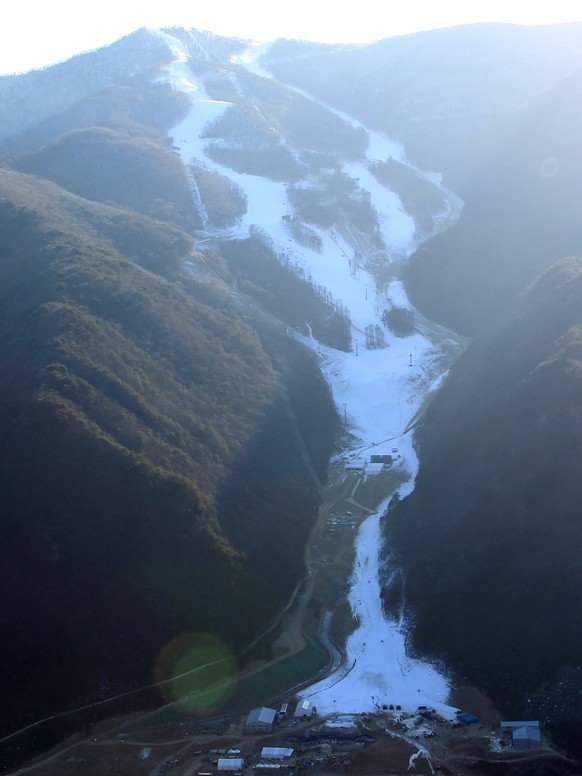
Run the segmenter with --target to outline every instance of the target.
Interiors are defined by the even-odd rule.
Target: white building
[[[274,722],[276,715],[276,710],[265,707],[254,709],[248,715],[245,725],[245,732],[250,733],[256,733],[271,732],[273,728]]]
[[[267,760],[274,760],[281,761],[293,755],[294,750],[293,748],[275,747],[263,747],[261,751],[261,758]]]
[[[294,715],[295,718],[310,718],[313,713],[313,706],[310,700],[303,699],[297,704]]]
[[[539,725],[539,721],[529,720],[531,721],[505,721],[501,723],[501,732],[510,734],[512,738],[512,744],[515,749],[522,750],[534,749],[541,747],[541,734]]]
[[[366,466],[366,461],[362,458],[355,458],[350,460],[346,463],[345,468],[348,471],[361,471],[365,470]]]
[[[220,758],[218,761],[218,772],[229,772],[242,771],[244,764],[244,760],[241,758]]]

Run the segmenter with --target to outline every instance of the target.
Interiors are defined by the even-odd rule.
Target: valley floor
[[[271,735],[244,736],[244,721],[251,707],[263,704],[277,708],[283,700],[291,701],[300,688],[335,672],[345,659],[345,643],[354,626],[347,600],[356,547],[354,541],[358,525],[397,487],[403,476],[390,469],[371,481],[352,471],[346,474],[344,461],[332,465],[322,507],[306,551],[307,574],[286,610],[263,637],[272,649],[272,659],[254,660],[235,678],[241,689],[247,679],[264,690],[247,706],[243,690],[224,709],[199,716],[188,714],[176,704],[101,722],[87,734],[74,736],[16,773],[46,776],[121,774],[128,776],[190,775],[216,772],[216,750],[239,749],[247,764],[243,772],[253,774],[261,746],[284,746],[296,749],[287,772],[304,771],[322,776],[329,773],[364,774],[403,774],[413,765],[413,773],[484,774],[565,774],[577,772],[572,762],[549,748],[528,753],[516,753],[507,747],[494,752],[490,741],[502,717],[476,689],[462,686],[453,689],[449,703],[477,714],[480,723],[455,727],[442,718],[422,720],[415,711],[394,712],[378,709],[376,713],[323,714],[308,721],[283,720]],[[285,686],[293,660],[323,646],[330,656],[313,678],[293,688]],[[300,743],[299,736],[314,738],[310,743]]]

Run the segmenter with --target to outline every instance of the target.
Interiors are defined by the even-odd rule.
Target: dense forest
[[[482,134],[497,122],[511,116],[516,108],[582,65],[582,56],[579,43],[582,23],[533,27],[504,24],[477,24],[429,31],[385,39],[365,46],[326,45],[279,40],[267,52],[263,63],[276,77],[318,96],[326,103],[354,116],[369,127],[383,131],[403,144],[407,157],[423,169],[442,172],[455,190],[482,150]]]
[[[302,550],[319,503],[319,492],[340,422],[313,354],[287,335],[285,326],[246,297],[232,293],[236,279],[219,256],[204,257],[196,250],[192,232],[200,222],[192,200],[187,172],[160,127],[178,119],[184,107],[181,95],[148,84],[150,62],[145,57],[141,79],[132,66],[132,88],[97,82],[94,94],[82,93],[33,125],[4,139],[4,166],[0,170],[0,352],[3,368],[0,378],[0,475],[3,503],[1,562],[2,680],[0,722],[3,734],[56,711],[154,681],[156,656],[166,643],[185,631],[211,633],[244,662],[243,650],[286,600],[303,571]],[[329,303],[312,292],[311,312],[322,317],[329,314]],[[153,106],[169,109],[163,119]],[[35,93],[29,77],[22,82]]]
[[[455,330],[472,335],[507,314],[515,303],[515,299],[538,274],[559,258],[579,254],[582,243],[582,205],[578,192],[582,171],[582,153],[577,139],[582,131],[582,115],[570,107],[582,100],[582,70],[578,70],[528,102],[503,123],[492,128],[484,140],[482,152],[463,187],[465,204],[458,223],[451,229],[423,245],[411,259],[405,277],[412,298],[429,316],[450,326]]]
[[[558,742],[575,748],[581,719],[580,504],[582,337],[581,117],[582,61],[579,24],[534,28],[490,24],[430,32],[353,47],[276,41],[261,62],[275,77],[263,78],[232,63],[245,42],[193,31],[173,31],[188,45],[190,73],[203,76],[208,100],[228,104],[199,134],[206,158],[233,172],[233,179],[194,157],[185,165],[168,132],[189,113],[190,99],[159,75],[174,55],[161,37],[143,29],[110,46],[42,71],[0,79],[0,485],[3,496],[0,555],[0,737],[41,717],[153,681],[159,650],[185,631],[210,634],[243,663],[248,645],[283,606],[304,571],[303,553],[341,423],[307,338],[349,352],[352,326],[341,301],[313,282],[286,244],[322,251],[318,230],[340,227],[358,249],[350,259],[387,276],[380,217],[349,165],[363,160],[370,137],[358,121],[390,135],[425,173],[390,158],[369,162],[370,177],[395,191],[404,210],[415,212],[417,241],[431,235],[448,199],[433,182],[436,170],[464,201],[458,224],[421,245],[401,274],[421,313],[473,339],[415,429],[420,465],[415,491],[392,508],[384,522],[389,556],[401,570],[383,590],[386,609],[406,604],[413,649],[454,666],[459,676],[485,690],[508,716],[550,720]],[[283,247],[254,224],[245,235],[235,231],[249,204],[235,173],[284,183],[289,212],[282,218]],[[382,315],[398,337],[412,332],[416,318],[409,309],[393,307]]]
[[[580,668],[579,651],[582,627],[577,604],[582,584],[578,561],[582,547],[580,500],[582,356],[582,238],[577,187],[581,171],[578,142],[579,114],[569,108],[580,101],[581,73],[577,72],[519,111],[490,145],[490,152],[466,187],[466,205],[455,228],[424,245],[412,259],[408,274],[415,296],[430,313],[475,335],[472,344],[455,365],[446,384],[430,406],[417,435],[421,466],[414,492],[389,513],[388,528],[392,548],[404,570],[402,583],[384,590],[388,609],[404,594],[413,627],[413,644],[425,654],[438,655],[486,690],[510,718],[541,718],[551,726],[557,741],[579,749]]]

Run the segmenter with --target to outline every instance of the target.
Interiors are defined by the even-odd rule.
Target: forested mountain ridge
[[[579,356],[579,259],[551,263],[565,255],[580,256],[578,116],[567,104],[579,104],[578,74],[563,78],[580,63],[579,25],[531,30],[500,25],[482,25],[385,41],[369,47],[324,47],[281,40],[261,62],[283,78],[281,82],[237,66],[235,58],[246,42],[185,30],[172,31],[188,47],[187,75],[202,85],[204,118],[192,139],[199,153],[183,163],[167,132],[189,115],[191,100],[167,75],[179,54],[159,34],[142,30],[114,45],[37,73],[0,79],[0,228],[0,425],[0,478],[6,506],[1,559],[3,702],[0,720],[7,731],[86,698],[114,692],[121,682],[149,683],[159,648],[183,631],[209,631],[239,654],[280,609],[303,572],[303,552],[340,421],[315,359],[299,340],[310,333],[332,348],[351,350],[351,326],[340,302],[284,261],[287,248],[321,251],[321,229],[349,234],[354,272],[359,261],[381,279],[387,255],[379,214],[354,169],[396,189],[416,220],[417,239],[432,232],[447,201],[437,184],[394,159],[369,160],[370,132],[325,106],[326,102],[401,140],[411,157],[461,183],[466,212],[458,228],[432,241],[413,258],[408,279],[423,310],[476,336],[419,433],[422,468],[417,491],[391,517],[410,604],[418,613],[417,647],[448,658],[505,704],[518,705],[533,685],[541,714],[558,692],[563,672],[574,679],[581,668],[568,644],[547,661],[550,631],[577,644],[577,617],[552,612],[560,595],[572,610],[576,591]],[[237,230],[249,204],[236,179],[283,183],[286,212],[278,245],[258,228]],[[530,637],[528,658],[507,682],[507,659],[518,658],[510,639]],[[553,579],[546,588],[529,584],[537,567]],[[467,244],[481,275],[464,275]],[[524,612],[519,635],[511,618],[514,606]],[[553,672],[546,687],[540,678],[548,665]],[[501,612],[503,633],[491,643]],[[440,606],[448,629],[433,619]],[[288,83],[317,93],[315,101]],[[537,623],[524,615],[536,605]],[[536,99],[514,114],[519,102]],[[483,620],[472,600],[482,601]]]
[[[421,465],[414,492],[389,514],[388,533],[403,570],[403,585],[385,590],[386,605],[393,606],[402,590],[414,625],[412,638],[417,648],[455,665],[474,682],[485,689],[511,718],[541,718],[550,725],[557,740],[579,752],[580,699],[582,691],[579,651],[582,629],[578,603],[582,586],[579,566],[582,538],[580,515],[581,414],[582,256],[579,186],[582,174],[578,140],[580,92],[580,70],[541,94],[498,130],[494,141],[467,184],[465,206],[457,226],[426,244],[413,256],[407,273],[415,297],[429,313],[476,334],[472,343],[452,369],[448,380],[431,405],[417,434]]]
[[[413,300],[432,317],[459,331],[472,335],[509,313],[519,293],[553,262],[564,256],[579,255],[582,243],[582,204],[578,194],[582,171],[582,153],[577,139],[582,131],[582,116],[575,107],[582,101],[582,70],[577,70],[524,105],[509,118],[490,131],[481,156],[473,162],[472,175],[464,185],[465,206],[454,227],[422,246],[411,259],[405,275]]]
[[[524,102],[582,65],[579,43],[581,24],[528,27],[506,24],[476,24],[429,31],[382,40],[365,46],[336,46],[277,41],[266,54],[262,62],[275,76],[318,96],[326,103],[359,118],[366,126],[383,131],[404,145],[408,157],[422,168],[445,173],[454,189],[458,188],[482,147],[481,133],[498,120],[507,117]]]
[[[114,685],[120,677],[147,678],[152,654],[177,628],[216,632],[235,650],[269,617],[299,570],[300,547],[317,502],[317,484],[304,464],[287,401],[308,427],[307,406],[316,394],[325,407],[327,392],[314,364],[262,324],[269,348],[278,343],[276,360],[267,354],[256,334],[244,323],[224,291],[183,287],[142,269],[109,244],[112,216],[130,228],[135,218],[142,231],[148,220],[78,199],[49,183],[8,171],[1,172],[2,266],[2,415],[1,471],[5,513],[2,569],[5,580],[2,610],[8,641],[2,643],[4,663],[12,668],[3,685],[12,720],[24,713],[63,697],[62,688],[48,690],[57,665],[65,659],[71,688],[92,695],[104,670]],[[263,547],[286,535],[284,555],[272,546],[265,557],[253,541],[231,541],[241,502],[254,505],[244,520],[260,519]],[[172,230],[154,223],[148,233],[149,251],[172,256]],[[332,436],[314,443],[314,458],[322,475]],[[301,389],[290,382],[299,363],[309,384],[309,400],[302,407]],[[224,614],[233,604],[245,613],[243,621]],[[36,656],[40,649],[45,655],[42,683]],[[258,479],[243,474],[249,465],[260,471]],[[259,444],[261,466],[251,450]],[[35,571],[21,561],[24,550]],[[288,552],[297,541],[297,554]],[[290,499],[292,485],[299,493]]]
[[[417,436],[422,463],[414,492],[389,515],[389,532],[404,569],[404,593],[414,624],[414,642],[424,653],[437,654],[487,690],[507,715],[527,718],[540,716],[574,745],[577,741],[579,699],[581,694],[579,648],[582,629],[578,604],[582,581],[579,564],[582,541],[580,494],[582,363],[581,339],[582,259],[565,259],[552,266],[525,295],[513,317],[504,327],[477,339],[455,366],[445,387],[432,405]]]
[[[134,87],[153,77],[158,67],[169,59],[170,53],[166,45],[157,37],[143,28],[102,49],[79,55],[68,61],[42,69],[19,75],[0,77],[0,99],[2,106],[0,117],[0,142],[10,137],[18,135],[52,116],[68,111],[78,102],[109,88]]]
[[[63,134],[55,142],[25,156],[13,164],[15,168],[45,178],[82,197],[100,202],[116,203],[161,220],[178,224],[191,233],[198,222],[186,172],[175,152],[146,137],[128,137],[125,132],[102,127],[90,129],[82,129]]]
[[[236,282],[221,257],[196,252],[193,235],[198,219],[185,169],[159,126],[176,121],[183,103],[163,86],[149,90],[140,80],[133,90],[111,86],[69,104],[5,144],[11,148],[0,171],[0,357],[4,366],[0,378],[0,474],[3,497],[2,588],[2,729],[4,733],[79,702],[117,693],[122,684],[145,685],[154,680],[156,655],[166,643],[185,631],[211,633],[234,654],[240,653],[288,597],[303,569],[302,552],[319,500],[319,478],[323,478],[340,423],[312,352],[286,336],[285,327],[233,290]],[[151,125],[147,120],[159,96],[168,113]]]

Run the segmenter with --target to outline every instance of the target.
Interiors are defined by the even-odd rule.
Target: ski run
[[[448,339],[448,350],[417,331],[405,338],[395,336],[380,320],[381,312],[393,306],[412,310],[401,282],[396,280],[379,292],[372,276],[352,260],[353,248],[336,231],[313,228],[321,239],[324,248],[319,253],[292,242],[281,218],[293,214],[284,183],[242,173],[220,166],[204,155],[203,127],[226,110],[230,103],[210,99],[201,81],[190,71],[185,44],[167,33],[156,31],[171,48],[175,58],[167,69],[167,78],[174,88],[187,93],[193,102],[188,116],[170,132],[186,166],[194,160],[229,177],[247,195],[247,212],[232,233],[239,238],[247,237],[252,226],[257,226],[271,237],[276,250],[291,264],[311,275],[315,284],[323,286],[348,309],[352,324],[352,353],[327,348],[312,338],[306,341],[318,354],[337,407],[355,440],[344,457],[369,459],[371,453],[392,456],[397,449],[399,466],[407,478],[398,495],[405,496],[413,490],[418,464],[410,427],[429,395],[443,382],[457,344]],[[406,651],[406,624],[385,618],[380,602],[379,552],[382,542],[381,521],[391,499],[387,499],[361,525],[356,541],[356,557],[348,600],[359,626],[347,641],[345,661],[333,675],[303,691],[302,696],[310,699],[320,714],[371,712],[385,704],[400,704],[403,711],[415,711],[420,704],[435,709],[443,716],[453,720],[456,709],[448,705],[449,685],[446,677],[428,662],[410,658]],[[403,210],[398,196],[380,184],[362,163],[347,163],[343,170],[369,192],[372,205],[379,215],[382,236],[391,260],[406,258],[416,248],[414,219]],[[406,163],[402,148],[379,132],[369,132],[368,156],[376,161],[391,158]],[[256,64],[263,47],[251,47],[236,62],[256,74],[267,75]],[[386,347],[367,349],[365,330],[371,324],[382,328]],[[357,126],[361,125],[343,114],[337,114]],[[439,186],[438,175],[429,178]],[[374,476],[371,466],[364,476]]]

